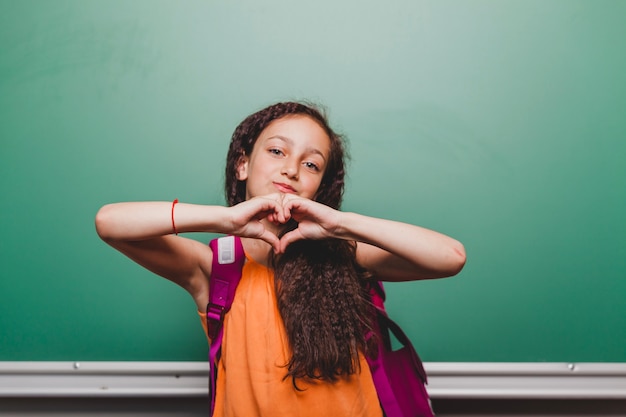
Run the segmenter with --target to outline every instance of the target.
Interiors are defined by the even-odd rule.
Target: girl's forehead
[[[278,139],[295,146],[303,146],[316,148],[326,156],[330,151],[330,138],[322,126],[315,120],[305,115],[289,115],[273,121],[262,131],[255,144],[274,139]]]

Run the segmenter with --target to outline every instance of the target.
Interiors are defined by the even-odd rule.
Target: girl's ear
[[[236,172],[236,176],[237,180],[242,181],[247,180],[248,176],[248,165],[249,159],[244,153],[239,159],[237,165]]]

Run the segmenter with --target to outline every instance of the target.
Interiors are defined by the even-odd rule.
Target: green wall
[[[285,99],[310,99],[328,106],[332,123],[349,137],[352,160],[344,209],[419,224],[454,236],[465,244],[469,260],[462,274],[451,279],[388,285],[390,312],[407,330],[425,361],[553,361],[626,362],[626,9],[624,1],[342,1],[170,1],[0,0],[0,361],[103,360],[205,360],[206,344],[192,300],[180,288],[145,271],[99,241],[92,224],[97,209],[108,202],[132,200],[173,200],[200,203],[223,203],[221,188],[225,153],[232,130],[243,117],[268,103]],[[193,236],[207,242],[210,235]]]

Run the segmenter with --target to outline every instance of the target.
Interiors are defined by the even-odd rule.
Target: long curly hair
[[[360,371],[359,352],[368,352],[374,344],[366,340],[366,334],[371,333],[373,313],[367,290],[368,272],[356,263],[356,243],[338,239],[320,240],[303,240],[292,243],[281,256],[270,255],[270,263],[274,269],[278,308],[284,323],[291,350],[291,358],[285,366],[287,370],[285,378],[291,378],[297,390],[297,379],[333,381]],[[340,208],[344,189],[346,152],[343,137],[332,130],[322,109],[310,104],[295,102],[281,102],[262,109],[244,119],[234,131],[228,152],[225,173],[225,193],[228,204],[232,206],[246,200],[246,181],[237,180],[236,171],[242,157],[251,154],[254,145],[260,134],[272,121],[291,115],[305,115],[318,123],[328,135],[331,145],[328,163],[314,200],[336,209]],[[298,226],[293,222],[289,223],[283,233]]]

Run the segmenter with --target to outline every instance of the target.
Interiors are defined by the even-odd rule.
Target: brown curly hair
[[[356,263],[356,243],[338,239],[294,241],[280,257],[270,256],[270,263],[274,269],[278,307],[285,326],[291,350],[291,360],[284,366],[288,369],[285,378],[291,377],[295,387],[297,379],[322,380],[333,382],[339,378],[360,371],[359,352],[366,352],[369,348],[365,335],[372,329],[371,321],[374,316],[367,290],[368,273]],[[312,104],[296,102],[281,102],[262,109],[244,119],[234,131],[228,152],[225,173],[225,193],[228,204],[232,206],[246,200],[246,181],[236,180],[236,169],[242,157],[251,154],[254,144],[263,130],[273,121],[289,115],[305,115],[318,122],[327,134],[331,143],[329,161],[314,200],[336,209],[340,208],[344,187],[346,150],[343,143],[343,137],[332,130],[322,110]],[[297,227],[292,221],[283,233]]]

